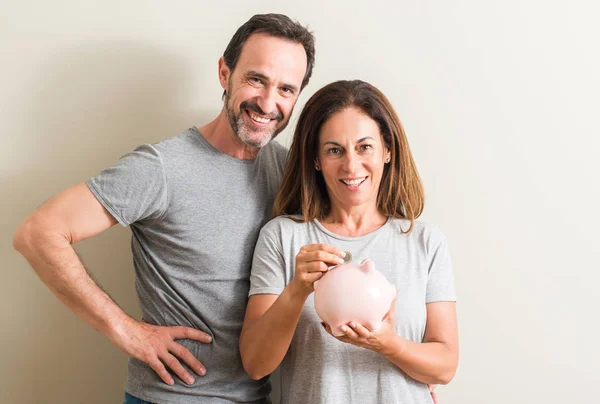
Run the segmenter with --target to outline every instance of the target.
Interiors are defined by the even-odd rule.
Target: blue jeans
[[[145,401],[133,396],[126,392],[125,391],[125,395],[124,404],[152,404],[152,403]]]

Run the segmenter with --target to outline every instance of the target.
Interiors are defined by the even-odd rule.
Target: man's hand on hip
[[[152,325],[129,318],[114,335],[110,337],[111,341],[128,355],[146,363],[152,368],[165,383],[173,386],[174,382],[166,367],[170,368],[181,380],[188,384],[194,383],[194,377],[181,365],[180,360],[184,362],[200,376],[205,375],[206,370],[199,360],[193,356],[189,350],[174,340],[179,339],[189,339],[209,344],[212,340],[208,334],[190,327],[174,326],[169,327]]]

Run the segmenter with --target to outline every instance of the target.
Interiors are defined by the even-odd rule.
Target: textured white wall
[[[283,12],[311,27],[317,36],[317,62],[312,81],[301,97],[294,116],[314,90],[336,79],[361,78],[377,86],[391,99],[405,125],[428,195],[424,220],[439,224],[450,240],[458,288],[461,361],[455,381],[439,390],[441,403],[581,403],[595,401],[594,387],[600,380],[597,317],[600,276],[598,237],[600,193],[596,176],[600,173],[598,116],[600,88],[597,15],[600,7],[591,1],[396,1],[392,2],[333,0],[326,3],[308,0],[287,5],[280,1],[229,2],[195,1],[88,1],[0,1],[0,264],[3,278],[0,284],[0,403],[116,403],[122,399],[127,357],[62,306],[12,248],[12,233],[28,213],[57,192],[98,172],[138,144],[172,136],[193,125],[201,126],[218,113],[221,105],[216,63],[236,28],[255,13]],[[91,271],[118,303],[134,316],[138,316],[127,230],[116,227],[76,247]],[[287,145],[291,129],[279,139]]]

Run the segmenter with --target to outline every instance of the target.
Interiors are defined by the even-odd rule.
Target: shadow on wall
[[[37,277],[22,257],[12,249],[12,236],[19,223],[40,204],[65,188],[80,182],[115,163],[120,156],[142,143],[151,143],[175,135],[192,126],[200,126],[215,117],[205,112],[191,111],[191,100],[194,92],[192,74],[178,57],[146,44],[113,42],[95,44],[73,49],[38,67],[37,79],[29,97],[25,97],[22,118],[17,117],[17,133],[12,133],[13,155],[20,168],[1,180],[0,187],[3,191],[1,211],[9,214],[0,233],[3,265],[6,269],[1,289],[3,330],[1,343],[3,347],[0,402],[89,403],[121,402],[126,371],[126,356],[111,345],[105,337],[82,322],[59,302]],[[139,318],[129,246],[129,230],[116,226],[101,235],[77,244],[77,250],[89,270],[126,312]],[[193,75],[206,74],[194,68]],[[215,101],[220,103],[220,94],[214,94]]]

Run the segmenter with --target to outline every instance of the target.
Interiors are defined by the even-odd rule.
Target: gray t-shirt
[[[204,344],[190,340],[178,340],[208,368],[205,377],[195,376],[195,383],[190,387],[174,375],[175,385],[168,387],[146,363],[130,358],[126,392],[145,400],[158,403],[193,403],[263,402],[271,389],[267,379],[253,381],[243,370],[238,346],[247,300],[252,252],[260,229],[270,218],[274,197],[282,178],[286,152],[284,147],[273,142],[263,148],[255,160],[240,160],[215,150],[194,127],[181,134],[152,145],[143,145],[121,158],[117,164],[87,181],[87,185],[102,204],[123,226],[130,225],[132,236],[131,244],[136,278],[136,286],[144,322],[163,326],[188,326],[204,331],[213,337],[213,343]]]
[[[409,221],[390,218],[385,225],[375,231],[360,237],[343,237],[329,231],[317,221],[298,223],[286,217],[278,217],[266,224],[261,231],[255,250],[252,267],[250,294],[280,294],[294,276],[295,257],[303,245],[318,243],[326,243],[352,253],[354,262],[359,263],[365,258],[371,258],[376,266],[397,289],[395,324],[396,333],[407,340],[422,342],[426,323],[426,303],[440,301],[455,301],[452,270],[446,239],[436,227],[416,222],[411,234],[403,234],[399,228],[408,229]],[[427,386],[411,378],[380,354],[339,341],[325,332],[315,311],[312,293],[304,305],[291,345],[280,366],[281,388],[281,404],[330,403],[354,403],[358,404],[381,403],[424,404],[432,402]]]

